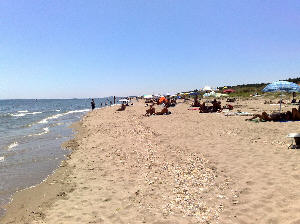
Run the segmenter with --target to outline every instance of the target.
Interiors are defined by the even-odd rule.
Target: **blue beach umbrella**
[[[284,81],[277,81],[267,85],[262,91],[265,92],[281,92],[280,109],[280,113],[281,111],[281,106],[282,96],[282,92],[300,92],[300,86],[292,82]]]

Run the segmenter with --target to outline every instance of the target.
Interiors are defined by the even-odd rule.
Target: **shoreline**
[[[48,176],[39,183],[16,192],[10,197],[10,201],[3,205],[1,208],[4,212],[0,217],[0,223],[30,222],[37,218],[43,218],[42,210],[46,209],[57,200],[64,198],[66,194],[65,193],[71,192],[74,188],[67,182],[62,182],[61,180],[69,177],[72,172],[72,168],[68,164],[72,154],[77,150],[79,145],[77,141],[80,137],[81,133],[84,132],[84,128],[82,126],[82,121],[91,111],[90,111],[79,120],[71,124],[69,128],[73,129],[74,133],[70,140],[62,143],[61,146],[62,150],[68,149],[70,152],[57,168],[51,172]],[[115,104],[96,108],[96,110],[101,110],[115,106],[119,104]],[[47,192],[47,194],[43,194],[43,192]],[[28,202],[32,202],[31,206]]]
[[[43,180],[39,184],[20,190],[16,192],[11,196],[11,200],[7,204],[3,206],[4,211],[4,215],[0,217],[0,223],[26,223],[34,221],[37,218],[43,218],[44,216],[43,210],[44,210],[53,204],[57,200],[64,198],[67,192],[71,192],[74,188],[70,182],[63,180],[68,178],[72,172],[72,168],[68,164],[72,154],[77,150],[78,144],[76,140],[79,134],[82,129],[81,124],[81,120],[74,123],[70,126],[75,132],[74,136],[69,140],[61,144],[62,150],[66,149],[70,150],[70,154],[66,156],[66,157],[56,169]]]

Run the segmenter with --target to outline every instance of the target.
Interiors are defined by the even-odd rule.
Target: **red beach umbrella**
[[[236,91],[233,89],[226,89],[222,92],[225,93],[232,93]]]

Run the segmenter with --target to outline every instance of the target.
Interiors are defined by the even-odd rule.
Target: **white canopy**
[[[119,102],[129,102],[129,100],[127,99],[120,99]]]
[[[205,86],[203,89],[203,91],[212,91],[212,88],[209,86]]]

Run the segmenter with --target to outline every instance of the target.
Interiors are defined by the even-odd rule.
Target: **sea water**
[[[90,99],[53,99],[29,100],[0,100],[0,208],[9,201],[12,194],[19,190],[38,184],[56,169],[64,158],[70,151],[61,148],[61,144],[71,138],[73,134],[73,130],[68,127],[79,119],[90,110]],[[109,105],[113,98],[102,98],[100,99],[95,99],[96,107],[106,106],[105,104]],[[0,209],[0,215],[3,215],[3,209]]]

